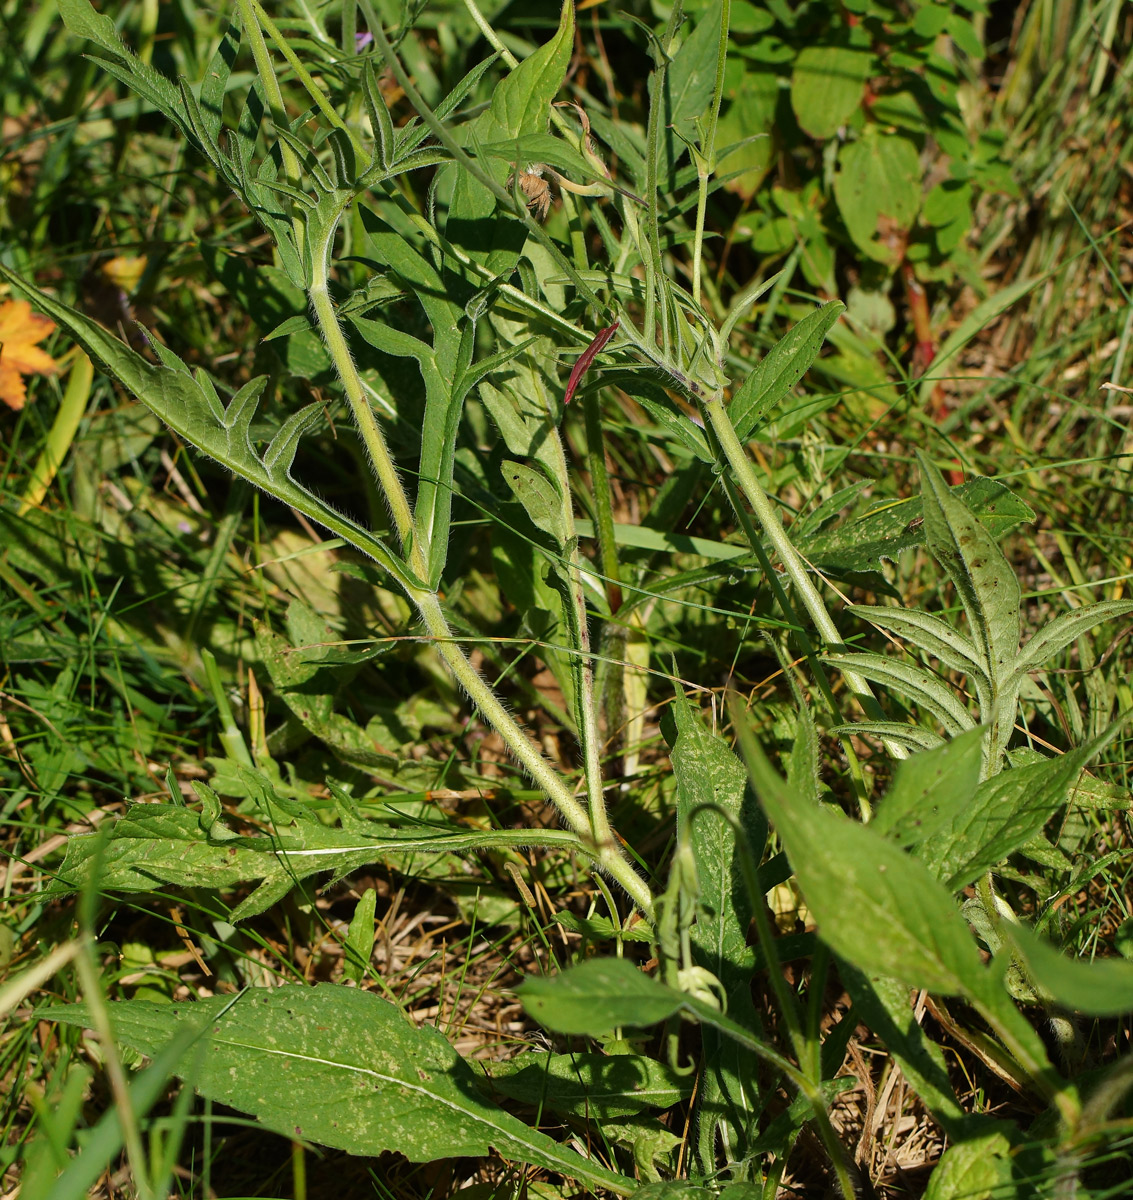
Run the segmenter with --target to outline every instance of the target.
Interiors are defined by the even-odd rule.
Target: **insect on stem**
[[[616,321],[612,324],[600,330],[587,348],[578,358],[570,374],[564,400],[564,405],[569,404],[581,379],[596,357],[612,338],[618,329],[620,322]]]

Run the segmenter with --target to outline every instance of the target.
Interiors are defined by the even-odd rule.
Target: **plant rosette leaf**
[[[621,1027],[647,1027],[668,1019],[682,1008],[686,997],[643,973],[626,959],[592,959],[552,977],[527,977],[517,990],[526,1011],[546,1027],[560,1033],[597,1037]]]
[[[839,155],[839,169],[834,180],[834,193],[840,215],[855,246],[869,257],[879,262],[894,265],[902,258],[907,234],[915,221],[921,198],[921,174],[919,152],[912,141],[900,135],[882,133],[874,126],[868,126],[860,139],[844,147]]]
[[[216,997],[189,1004],[155,1004],[130,1000],[108,1006],[116,1040],[142,1054],[153,1057],[184,1028],[194,1029],[206,1049],[192,1082],[201,1095],[251,1114],[263,1125],[290,1138],[301,1138],[368,1157],[393,1149],[416,1163],[461,1156],[485,1158],[493,1148],[508,1159],[540,1165],[594,1186],[629,1196],[638,1185],[561,1146],[485,1099],[477,1075],[434,1027],[413,1027],[399,1007],[371,993],[331,984],[246,990],[237,997]],[[46,1009],[41,1017],[86,1028],[92,1022],[88,1006],[79,1004]]]

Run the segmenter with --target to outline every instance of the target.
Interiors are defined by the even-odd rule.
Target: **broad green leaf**
[[[798,383],[820,353],[826,335],[845,308],[839,301],[830,301],[799,321],[764,357],[744,381],[729,404],[729,414],[741,442],[750,439],[765,416],[779,404]]]
[[[1092,961],[1068,957],[1023,927],[1005,923],[1001,929],[1025,962],[1028,980],[1052,1002],[1062,1007],[1094,1017],[1121,1017],[1133,1013],[1133,963],[1120,958],[1096,959]]]
[[[964,733],[936,749],[912,755],[897,765],[893,780],[871,824],[872,828],[907,849],[934,837],[941,826],[952,822],[957,811],[969,805],[980,781],[985,730],[978,728]]]
[[[627,959],[604,958],[588,960],[553,977],[528,976],[517,990],[526,1011],[546,1027],[557,1032],[597,1037],[621,1027],[647,1027],[668,1019],[684,1006],[686,997],[643,973]]]
[[[881,133],[871,124],[859,140],[843,147],[839,155],[839,169],[834,182],[834,192],[840,214],[855,245],[869,257],[884,263],[895,263],[903,251],[904,237],[888,237],[890,231],[899,235],[911,228],[919,206],[922,174],[916,143],[900,135]]]
[[[400,1008],[369,992],[329,984],[246,990],[237,997],[216,997],[191,1003],[161,1005],[129,1000],[109,1006],[116,1039],[144,1055],[153,1056],[184,1028],[194,1031],[207,1049],[193,1083],[200,1095],[254,1115],[261,1124],[291,1138],[302,1138],[366,1157],[392,1149],[419,1163],[450,1157],[486,1157],[492,1148],[512,1160],[540,1165],[591,1185],[628,1196],[637,1185],[560,1145],[484,1099],[476,1075],[434,1027],[414,1028]],[[47,1009],[43,1017],[81,1027],[92,1019],[85,1004]]]
[[[899,659],[890,658],[877,654],[839,654],[827,656],[827,660],[844,669],[855,671],[872,681],[912,700],[939,720],[951,737],[975,726],[975,721],[947,684],[920,667]]]
[[[1004,1132],[994,1131],[950,1146],[933,1170],[924,1200],[973,1200],[977,1197],[993,1197],[997,1200],[1013,1200],[1019,1194],[1013,1181],[1015,1150]]]
[[[938,470],[923,454],[917,452],[921,468],[926,541],[930,551],[952,579],[965,610],[973,638],[993,690],[993,699],[998,698],[1012,671],[1019,651],[1021,594],[1018,580],[992,535],[962,501],[949,490]]]
[[[1133,601],[1126,600],[1095,603],[1061,613],[1046,625],[1025,644],[1016,661],[1015,669],[1017,676],[1039,668],[1082,634],[1099,624],[1133,612]]]
[[[938,734],[919,725],[894,722],[870,722],[845,723],[832,727],[830,732],[838,736],[848,736],[871,735],[876,738],[894,741],[915,752],[931,750],[945,744],[944,739]]]
[[[1001,863],[1008,855],[1027,844],[1066,800],[1083,767],[1119,732],[1120,723],[1084,745],[1057,758],[999,772],[979,785],[975,792],[949,797],[947,821],[937,820],[932,837],[918,846],[917,855],[954,893],[975,880],[979,875]],[[947,814],[942,804],[939,818]]]
[[[895,561],[903,550],[925,543],[923,505],[919,497],[906,500],[887,502],[861,517],[850,519],[831,530],[825,530],[799,541],[798,548],[816,566],[845,571],[865,572],[876,569],[884,558]],[[997,481],[977,476],[952,491],[975,515],[997,540],[1035,517],[1033,510]]]
[[[486,1075],[485,1091],[492,1095],[501,1095],[529,1106],[571,1115],[605,1120],[650,1110],[668,1108],[691,1095],[693,1080],[692,1075],[680,1075],[666,1064],[644,1055],[628,1054],[605,1055],[596,1053],[552,1054],[529,1052],[503,1063],[485,1061],[474,1064]]]
[[[871,829],[793,796],[756,744],[748,764],[759,799],[783,843],[808,906],[817,923],[821,939],[836,953],[869,974],[881,974],[944,994],[965,994],[981,985],[984,972],[977,947],[950,895],[923,865]]]
[[[225,409],[203,375],[193,378],[182,363],[177,367],[152,365],[93,321],[50,297],[0,263],[0,276],[33,298],[34,304],[64,327],[129,391],[156,413],[175,433],[239,476],[328,529],[374,559],[398,580],[412,587],[421,585],[383,542],[359,524],[335,510],[296,481],[291,474],[291,453],[305,422],[321,419],[318,401],[290,419],[261,459],[251,444],[250,425],[256,403],[267,382],[263,377],[242,388]]]
[[[874,57],[868,50],[848,46],[828,44],[804,47],[797,56],[791,78],[791,104],[797,120],[804,131],[816,138],[831,138],[850,118],[862,103],[866,83],[876,69]]]

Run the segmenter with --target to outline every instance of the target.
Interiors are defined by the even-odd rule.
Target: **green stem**
[[[594,842],[590,850],[598,867],[622,886],[647,919],[653,920],[653,899],[648,887],[628,861],[609,827],[601,790],[601,774],[586,770],[591,786],[590,814],[575,798],[570,788],[500,701],[458,645],[436,593],[407,579],[400,583],[419,612],[443,662],[531,777],[550,799],[576,836],[584,843]],[[334,226],[329,222],[312,257],[311,305],[329,353],[339,375],[361,435],[367,447],[399,536],[408,546],[410,568],[419,580],[427,577],[427,564],[419,539],[413,535],[415,527],[408,499],[365,393],[328,291],[329,258]],[[589,700],[583,710],[594,710]]]
[[[817,590],[811,582],[806,566],[791,542],[772,503],[762,487],[738,437],[720,395],[716,393],[701,404],[701,412],[715,434],[733,472],[736,481],[777,554],[823,643],[828,647],[842,646],[842,639]],[[854,671],[843,669],[841,674],[871,720],[884,720],[884,715],[867,681]],[[886,745],[891,756],[902,760],[909,755],[904,747],[887,739]]]
[[[263,88],[272,120],[276,127],[283,130],[290,129],[282,94],[252,0],[237,0],[237,5],[244,31],[251,47],[260,82]],[[300,160],[292,147],[281,138],[279,144],[285,180],[291,187],[298,187],[302,172]],[[292,199],[283,197],[291,214],[292,230],[300,256],[304,247],[305,228]]]
[[[704,128],[701,151],[694,154],[698,175],[698,196],[693,249],[692,278],[692,294],[695,304],[701,304],[701,279],[703,240],[708,192],[708,179],[715,170],[715,138],[722,98],[730,21],[730,0],[721,0],[721,25],[712,103],[707,124]]]

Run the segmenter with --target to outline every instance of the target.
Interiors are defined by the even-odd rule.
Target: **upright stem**
[[[703,242],[709,178],[716,168],[715,139],[723,91],[724,73],[727,58],[731,0],[721,0],[721,24],[712,104],[708,120],[704,127],[700,152],[693,152],[698,174],[698,197],[693,247],[692,292],[694,302],[699,305],[701,301],[701,279]]]
[[[701,404],[701,411],[713,430],[734,474],[735,479],[771,543],[824,644],[829,647],[842,645],[842,639],[807,571],[806,565],[790,541],[775,509],[761,485],[737,435],[719,392]],[[842,672],[847,684],[871,719],[884,719],[884,715],[867,681],[854,671],[842,668]],[[887,749],[893,757],[903,759],[909,755],[904,747],[886,739]]]
[[[589,846],[600,868],[624,889],[648,920],[653,921],[653,895],[624,855],[606,817],[600,771],[592,770],[597,760],[596,723],[582,738],[588,749],[587,775],[591,785],[590,812],[576,800],[570,788],[500,701],[457,643],[435,592],[406,580],[401,584],[420,615],[443,661],[491,726],[497,731],[518,761],[549,798],[573,832]],[[368,451],[399,536],[408,549],[410,568],[419,580],[427,577],[425,549],[414,535],[415,526],[409,501],[365,392],[329,294],[328,276],[333,227],[323,231],[313,262],[310,298],[316,321],[340,377],[357,426]],[[593,712],[592,683],[589,695],[582,696],[582,713]],[[583,677],[592,672],[587,656]],[[572,578],[578,581],[577,564]]]

